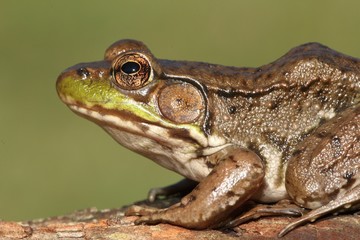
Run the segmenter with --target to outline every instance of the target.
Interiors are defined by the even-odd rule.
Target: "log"
[[[233,229],[221,230],[191,230],[167,224],[160,224],[151,226],[141,225],[134,225],[135,216],[124,216],[125,207],[113,209],[100,210],[93,208],[77,211],[68,215],[28,221],[18,222],[0,221],[0,240],[21,239],[29,240],[38,239],[74,239],[78,240],[83,239],[110,239],[133,240],[146,240],[150,239],[165,240],[173,240],[196,239],[203,240],[207,239],[218,240],[243,239],[247,240],[260,239],[272,239],[277,238],[278,232],[293,220],[293,218],[287,217],[268,217],[246,223],[239,226]],[[345,214],[337,216],[330,216],[311,224],[307,224],[295,229],[286,235],[281,239],[305,239],[303,240],[320,239],[328,240],[335,239],[360,239],[360,216],[356,214]],[[172,198],[174,199],[160,200],[150,206],[161,207],[167,207],[180,199]],[[137,203],[137,205],[149,205],[145,200]]]

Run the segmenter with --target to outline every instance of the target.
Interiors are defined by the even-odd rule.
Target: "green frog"
[[[300,216],[305,208],[310,210],[280,231],[279,237],[298,226],[328,214],[358,209],[360,204],[360,142],[360,60],[344,55],[318,43],[309,43],[294,48],[274,62],[257,68],[231,67],[199,62],[165,60],[156,58],[142,42],[134,40],[119,40],[106,49],[104,60],[95,62],[77,64],[62,72],[57,81],[57,91],[62,101],[74,112],[96,123],[122,145],[185,177],[185,180],[171,186],[150,191],[149,198],[153,202],[159,195],[168,195],[178,191],[190,191],[178,203],[165,209],[134,206],[127,211],[127,215],[140,215],[135,224],[147,224],[168,223],[192,229],[232,227],[260,216],[281,215]],[[240,211],[250,201],[268,204],[245,211]],[[287,200],[289,204],[279,204]]]

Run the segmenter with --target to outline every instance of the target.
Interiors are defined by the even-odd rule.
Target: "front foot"
[[[148,200],[151,204],[153,202],[160,197],[167,197],[176,194],[180,194],[181,197],[184,196],[190,192],[198,183],[195,181],[188,179],[184,179],[172,185],[171,185],[163,187],[150,189],[149,193],[148,194]]]
[[[152,214],[158,211],[159,211],[159,209],[151,207],[145,207],[134,205],[130,207],[125,211],[125,216],[144,216]]]
[[[136,225],[145,224],[152,225],[162,222],[158,220],[153,220],[151,216],[159,214],[161,211],[165,211],[163,209],[159,209],[150,207],[145,207],[134,205],[133,205],[126,210],[125,215],[128,216],[139,216],[139,218],[135,220],[134,224]]]
[[[254,194],[260,187],[263,181],[264,173],[264,167],[259,157],[253,152],[235,147],[230,147],[222,150],[215,156],[218,163],[211,173],[204,179],[187,195],[181,199],[181,202],[165,209],[144,208],[136,206],[132,207],[127,211],[126,215],[140,215],[141,217],[135,221],[135,224],[148,224],[167,223],[191,229],[197,229],[216,228]],[[220,155],[223,159],[218,159]]]

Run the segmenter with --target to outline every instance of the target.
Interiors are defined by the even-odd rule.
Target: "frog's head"
[[[206,91],[202,85],[195,80],[174,75],[168,76],[163,68],[167,61],[156,59],[143,43],[132,40],[121,40],[110,46],[105,53],[104,61],[78,64],[65,70],[57,79],[57,90],[60,97],[74,112],[96,123],[102,127],[116,140],[124,146],[148,157],[166,167],[193,179],[199,179],[198,175],[206,174],[197,172],[195,165],[203,165],[205,161],[193,161],[217,150],[221,144],[212,145],[207,129],[209,122]],[[188,173],[190,168],[193,173]]]

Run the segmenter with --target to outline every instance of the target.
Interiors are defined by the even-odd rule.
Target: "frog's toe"
[[[135,220],[135,225],[152,225],[160,223],[160,220],[153,219],[150,215],[146,215],[148,216],[142,216]]]
[[[134,205],[130,207],[125,211],[125,215],[128,216],[144,216],[149,215],[157,211],[159,209],[148,207],[143,207],[135,205]]]
[[[248,211],[242,215],[232,220],[225,224],[225,228],[232,228],[247,222],[258,219],[259,218],[275,216],[302,216],[305,210],[305,209],[299,207],[291,203],[281,201],[274,205],[267,205],[259,204]]]

